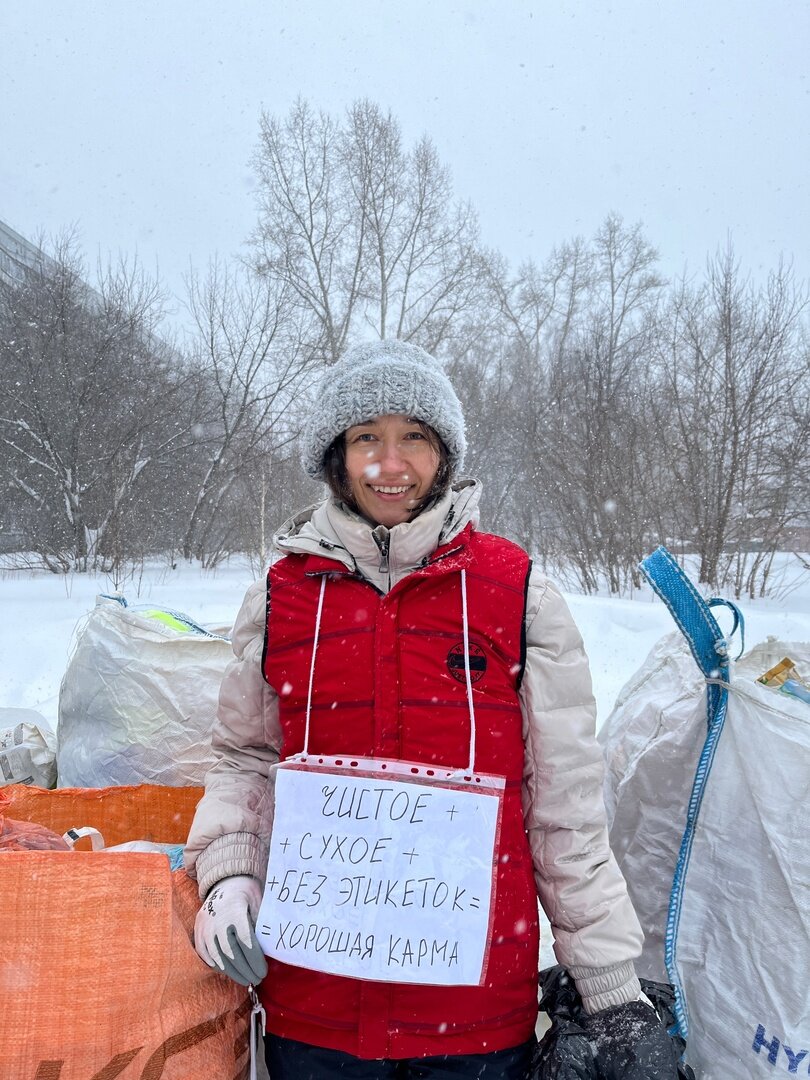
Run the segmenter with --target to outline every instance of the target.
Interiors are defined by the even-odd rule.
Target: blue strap
[[[677,942],[687,871],[696,828],[709,775],[723,729],[728,699],[727,691],[723,689],[718,708],[704,744],[698,763],[687,809],[686,824],[679,851],[669,902],[665,935],[665,963],[669,979],[675,991],[674,1012],[679,1032],[685,1041],[688,1037],[688,1019],[685,996],[676,963],[677,955]]]
[[[640,568],[657,594],[665,603],[687,641],[697,664],[706,679],[727,682],[729,677],[729,643],[710,610],[710,606],[727,605],[735,611],[735,622],[731,637],[742,619],[741,613],[731,602],[719,599],[706,602],[668,550],[664,546],[660,546],[641,563]],[[711,682],[707,685],[707,724],[710,729],[717,717],[723,691],[721,686]]]
[[[730,640],[739,627],[741,643],[744,639],[744,621],[741,613],[734,603],[718,598],[704,600],[673,557],[665,547],[661,546],[640,564],[641,569],[655,591],[664,602],[684,635],[696,661],[707,682],[707,736],[698,764],[687,810],[687,821],[678,857],[670,898],[665,939],[665,959],[668,975],[675,991],[674,1011],[681,1036],[686,1039],[689,1032],[685,998],[676,965],[677,938],[683,899],[684,884],[696,826],[709,774],[722,731],[726,712],[728,693],[723,683],[728,683]],[[710,609],[726,605],[734,614],[734,623],[728,638],[724,636]]]
[[[727,645],[724,635],[706,603],[669,551],[664,546],[660,546],[641,563],[640,567],[655,591],[667,606],[686,639],[701,671],[708,678],[718,678],[718,662],[724,659],[727,674]],[[716,649],[719,642],[725,646],[725,656]]]
[[[99,595],[101,599],[115,601],[125,608],[128,606],[126,599],[122,596],[118,594],[109,594],[101,593]]]

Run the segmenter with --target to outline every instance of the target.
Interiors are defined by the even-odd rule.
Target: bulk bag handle
[[[688,1022],[683,988],[676,967],[677,938],[683,897],[684,883],[697,822],[707,781],[726,716],[730,670],[730,643],[736,632],[740,632],[740,648],[737,659],[744,649],[744,621],[741,611],[733,602],[720,598],[704,599],[665,546],[660,546],[638,565],[656,593],[666,605],[686,640],[697,664],[706,680],[707,735],[699,760],[687,810],[686,824],[680,848],[670,897],[665,938],[665,960],[668,976],[675,992],[676,1029],[683,1039],[688,1038]],[[724,635],[711,610],[722,606],[729,608],[735,617],[729,636]]]

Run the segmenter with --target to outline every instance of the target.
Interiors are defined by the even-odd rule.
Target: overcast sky
[[[340,112],[355,99],[367,96],[395,113],[408,143],[427,132],[452,174],[456,193],[477,207],[484,240],[516,263],[526,258],[544,259],[556,242],[594,231],[610,210],[643,225],[668,274],[702,269],[706,255],[731,237],[743,265],[758,275],[790,255],[800,278],[810,278],[810,200],[808,196],[810,4],[805,0],[600,0],[493,3],[398,0],[159,0],[0,0],[0,218],[30,238],[76,225],[87,256],[134,252],[176,292],[190,259],[201,269],[213,253],[236,254],[255,220],[250,157],[256,143],[260,109],[283,115],[299,94],[326,111]]]

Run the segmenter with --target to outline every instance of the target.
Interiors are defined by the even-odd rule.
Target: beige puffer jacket
[[[526,611],[527,658],[520,694],[526,747],[523,790],[525,822],[533,857],[538,895],[554,931],[556,959],[572,972],[589,1013],[636,998],[640,991],[631,961],[641,953],[642,934],[622,877],[609,848],[602,792],[603,758],[594,736],[595,708],[588,665],[580,635],[559,592],[542,573],[531,570]],[[204,897],[216,882],[229,875],[250,874],[264,880],[273,812],[273,778],[281,741],[276,692],[263,680],[262,664],[267,598],[264,579],[249,588],[233,629],[234,658],[223,679],[212,744],[218,760],[207,775],[205,795],[198,806],[186,849],[186,865]],[[331,499],[292,518],[274,540],[281,553],[314,553],[337,560],[385,591],[417,567],[424,557],[478,518],[479,482],[463,480],[436,505],[412,521],[389,530],[369,524]],[[388,561],[381,559],[380,543],[388,542]]]

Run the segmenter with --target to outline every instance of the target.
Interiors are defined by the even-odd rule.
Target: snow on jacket
[[[522,787],[523,813],[538,894],[553,928],[557,959],[571,970],[591,1010],[634,999],[639,991],[631,961],[640,954],[641,932],[620,873],[609,850],[602,794],[602,757],[594,736],[594,703],[582,640],[559,593],[544,575],[533,569],[529,580],[525,614],[526,657],[519,697],[525,750]],[[206,779],[206,793],[198,808],[186,850],[187,867],[198,880],[201,897],[222,877],[248,873],[264,879],[273,811],[273,768],[283,749],[277,692],[261,676],[268,603],[266,584],[262,580],[249,589],[233,630],[234,657],[223,681],[213,743],[218,760]],[[282,554],[307,554],[328,558],[365,578],[384,594],[419,567],[435,548],[457,538],[468,525],[476,526],[480,485],[464,481],[432,508],[408,523],[389,529],[372,526],[331,499],[293,519],[275,540]],[[402,1056],[447,1052],[472,1052],[468,1047],[438,1034]],[[336,1041],[333,1030],[311,1040],[358,1054],[356,1029]]]

